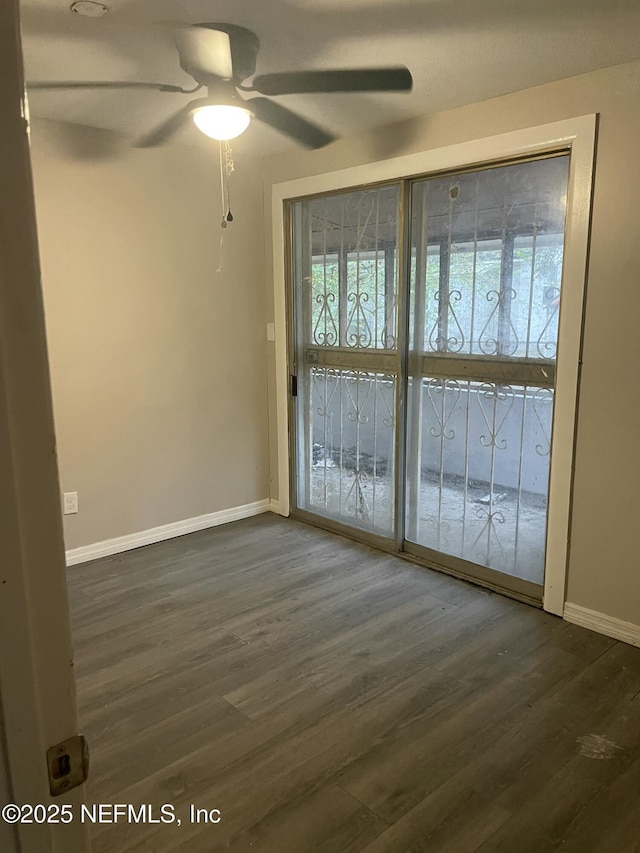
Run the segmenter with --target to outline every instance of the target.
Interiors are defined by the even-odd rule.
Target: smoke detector
[[[70,10],[80,15],[87,17],[96,18],[101,17],[106,14],[109,10],[107,6],[94,0],[76,0],[70,5]]]

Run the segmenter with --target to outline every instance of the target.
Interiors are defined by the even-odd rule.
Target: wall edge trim
[[[640,647],[640,625],[624,621],[600,612],[568,602],[564,605],[563,618],[567,621],[632,645]]]
[[[66,555],[67,566],[73,565],[135,549],[146,545],[153,544],[190,533],[271,511],[271,503],[268,498],[258,501],[190,518],[126,535],[67,550]]]

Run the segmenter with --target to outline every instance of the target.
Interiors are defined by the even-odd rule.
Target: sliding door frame
[[[463,169],[477,168],[566,149],[571,153],[569,173],[562,292],[559,321],[559,342],[556,372],[556,394],[553,419],[553,438],[548,510],[546,558],[543,608],[562,616],[565,600],[576,418],[581,356],[584,300],[588,253],[591,200],[597,116],[589,115],[490,137],[272,185],[272,218],[274,261],[274,304],[276,379],[276,411],[275,438],[277,445],[277,497],[272,495],[272,507],[282,515],[289,516],[291,479],[290,451],[291,419],[290,376],[293,372],[290,357],[293,330],[287,283],[291,241],[290,226],[286,212],[289,201],[378,184],[406,180],[405,193],[410,193],[410,180]],[[407,251],[404,245],[400,249],[399,268],[400,287],[406,286]],[[404,411],[404,388],[400,382],[397,396],[397,414]],[[401,447],[405,427],[402,414],[397,423],[397,441]],[[396,477],[400,477],[404,468],[404,460],[398,457]],[[401,524],[396,533],[396,547],[400,546],[403,530]],[[405,196],[402,207],[406,210],[409,199]],[[397,498],[401,499],[403,489],[397,489]],[[406,301],[399,292],[399,305]],[[401,312],[400,323],[408,322]],[[398,519],[405,515],[399,506]],[[401,347],[400,359],[407,358]]]
[[[403,240],[396,245],[397,257],[396,269],[397,284],[395,296],[397,309],[396,336],[396,348],[390,349],[327,348],[326,352],[322,346],[305,345],[305,349],[314,350],[319,357],[316,364],[339,369],[346,368],[377,373],[387,373],[395,377],[394,412],[395,425],[393,446],[394,462],[394,517],[405,505],[399,488],[401,472],[399,461],[404,455],[403,409],[404,363],[399,332],[404,295],[404,281],[402,272],[405,254],[404,240],[407,192],[406,181],[401,178],[370,183],[364,187],[346,188],[349,193],[398,185],[397,235]],[[305,382],[299,382],[300,373],[305,367],[297,362],[296,331],[296,309],[294,295],[293,268],[299,264],[299,259],[294,260],[295,242],[293,237],[295,228],[293,207],[295,201],[308,201],[314,196],[305,196],[303,199],[286,198],[283,203],[284,249],[287,260],[285,267],[285,286],[287,342],[287,365],[289,384],[292,377],[296,377],[297,395],[294,399],[289,392],[288,409],[289,462],[293,457],[293,450],[297,449],[299,424],[295,407],[300,404],[300,389],[308,390]],[[298,486],[296,464],[289,464],[288,512],[280,514],[287,515],[294,508],[296,518],[317,524],[320,519],[323,527],[338,533],[364,542],[382,550],[398,552],[402,551],[402,540],[398,538],[398,529],[390,536],[343,523],[338,519],[320,515],[300,507],[298,499]],[[321,199],[343,194],[343,189],[315,194]],[[303,230],[306,234],[307,223],[303,223]]]

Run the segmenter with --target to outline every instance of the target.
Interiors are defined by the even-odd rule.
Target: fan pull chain
[[[221,203],[222,213],[221,228],[226,228],[225,207],[225,176],[224,165],[223,144],[220,140],[219,145],[220,173]]]
[[[224,236],[227,223],[233,221],[233,216],[230,209],[229,177],[234,171],[234,164],[230,145],[228,141],[220,141],[219,146],[220,168],[221,203],[222,211],[220,244],[218,273],[222,272],[224,249]]]
[[[228,140],[222,142],[224,153],[224,169],[226,177],[225,187],[226,191],[226,214],[225,218],[226,222],[233,222],[233,216],[230,209],[230,192],[229,188],[230,184],[229,179],[235,168],[230,144]]]

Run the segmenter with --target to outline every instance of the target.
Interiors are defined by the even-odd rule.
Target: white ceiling
[[[170,22],[226,21],[253,29],[261,41],[257,73],[292,70],[405,63],[414,76],[414,91],[409,94],[362,95],[358,94],[287,96],[277,100],[339,135],[348,135],[413,116],[423,115],[615,64],[640,58],[640,0],[383,0],[102,0],[111,10],[101,19],[84,18],[68,10],[71,0],[21,0],[23,39],[27,80],[114,80],[155,81],[190,86],[194,81],[179,68]],[[128,90],[120,92],[33,92],[30,96],[31,115],[115,130],[134,137],[148,131],[190,99],[186,95]],[[285,150],[294,143],[254,121],[244,136],[263,153]],[[198,131],[190,126],[180,135],[183,142]]]

